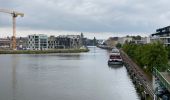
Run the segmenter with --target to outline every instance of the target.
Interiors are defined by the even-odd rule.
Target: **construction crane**
[[[13,26],[13,30],[12,43],[12,49],[15,50],[16,50],[16,17],[20,16],[23,17],[24,17],[24,13],[20,13],[15,11],[4,9],[0,9],[0,12],[7,13],[12,15]]]

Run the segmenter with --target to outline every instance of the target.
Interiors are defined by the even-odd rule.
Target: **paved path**
[[[152,98],[154,98],[154,94],[152,84],[152,80],[150,80],[143,70],[135,63],[130,59],[128,55],[121,50],[120,50],[122,58],[125,63],[129,65],[129,67],[128,68],[133,71],[138,79],[142,84],[142,85]]]

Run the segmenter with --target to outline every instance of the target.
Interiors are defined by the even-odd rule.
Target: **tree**
[[[135,36],[133,36],[131,37],[135,40],[141,40],[141,36],[139,35]]]
[[[97,41],[95,37],[94,37],[93,41],[93,45],[96,46],[97,45]]]
[[[165,47],[167,52],[168,52],[168,59],[170,59],[170,46],[167,46]]]
[[[166,69],[167,68],[168,60],[168,55],[166,54],[168,54],[165,48],[162,43],[158,42],[157,43],[153,43],[150,47],[148,53],[146,54],[149,54],[145,56],[148,56],[146,58],[147,62],[146,60],[148,66],[148,70],[151,71],[152,71],[152,68],[155,67],[159,70],[162,71]]]
[[[168,53],[164,46],[161,42],[156,42],[158,43],[148,44],[142,45],[138,45],[130,43],[124,44],[123,46],[123,50],[133,59],[143,68],[143,66],[147,66],[145,70],[149,72],[152,72],[153,67],[156,67],[158,70],[163,71],[167,68],[168,60]]]
[[[116,45],[117,48],[121,48],[122,46],[122,44],[118,43]]]

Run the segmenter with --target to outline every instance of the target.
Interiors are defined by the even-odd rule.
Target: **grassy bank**
[[[0,54],[40,54],[55,53],[76,53],[87,52],[90,50],[86,49],[57,49],[55,50],[0,50]]]

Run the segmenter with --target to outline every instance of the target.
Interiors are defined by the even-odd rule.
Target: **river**
[[[0,55],[0,100],[139,100],[139,97],[133,84],[124,66],[118,66],[108,67],[107,63],[109,52],[105,50],[94,47],[89,47],[90,51],[86,53],[68,54],[67,53],[63,54],[14,54]]]

